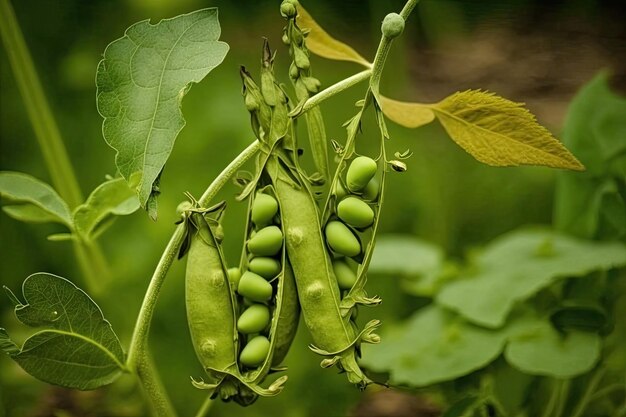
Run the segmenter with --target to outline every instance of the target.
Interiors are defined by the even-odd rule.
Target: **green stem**
[[[196,417],[206,417],[210,411],[214,402],[209,395],[207,397],[198,411],[196,415]]]
[[[372,66],[372,74],[370,80],[370,90],[374,96],[379,96],[379,87],[383,69],[390,50],[393,38],[386,36],[383,32]],[[406,20],[414,8],[417,4],[419,0],[408,0],[400,13],[401,17]]]
[[[559,385],[559,400],[557,403],[554,414],[554,417],[561,417],[565,408],[568,399],[571,382],[568,378],[568,380],[562,380]]]
[[[407,2],[399,14],[406,21],[413,10],[419,1],[420,0],[408,0]]]
[[[152,357],[149,352],[145,352],[135,366],[135,375],[140,383],[143,394],[148,400],[152,411],[152,415],[162,417],[175,417],[177,414],[171,403],[157,371]]]
[[[590,398],[590,402],[592,402],[607,396],[615,392],[622,391],[626,391],[626,386],[623,384],[619,384],[615,383],[617,384],[612,384],[605,387],[596,391]]]
[[[0,31],[15,78],[18,87],[25,103],[26,108],[41,150],[54,187],[71,208],[78,206],[84,200],[60,135],[59,130],[45,96],[43,89],[13,10],[8,0],[0,0]]]
[[[323,90],[306,100],[302,106],[299,106],[289,115],[293,117],[297,117],[314,107],[318,105],[325,100],[369,78],[372,73],[372,69],[366,69],[332,85]]]
[[[554,415],[554,411],[557,407],[557,403],[559,402],[559,397],[561,392],[561,388],[562,380],[555,380],[552,385],[552,390],[550,398],[542,415],[542,417],[550,417]]]
[[[570,417],[582,417],[587,407],[592,401],[594,395],[604,375],[605,371],[603,368],[599,368],[594,374],[589,383],[585,392],[572,413]]]
[[[149,284],[137,319],[128,353],[127,365],[129,369],[137,374],[153,405],[157,405],[169,401],[166,393],[159,384],[151,384],[150,380],[155,382],[158,378],[153,369],[149,369],[151,364],[147,357],[148,353],[148,339],[151,321],[154,313],[159,294],[169,269],[176,258],[185,235],[184,225],[182,224],[176,228],[157,265]],[[211,184],[199,200],[200,205],[207,205],[236,172],[251,158],[260,150],[260,143],[256,140],[237,156],[218,176]],[[145,375],[151,379],[144,381],[142,375]],[[169,416],[175,414],[157,414],[161,416]],[[149,382],[150,390],[145,386]]]

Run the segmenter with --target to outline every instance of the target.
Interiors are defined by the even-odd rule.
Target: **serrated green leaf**
[[[8,215],[18,220],[28,222],[57,222],[65,225],[69,228],[73,227],[69,209],[66,203],[51,186],[29,175],[18,172],[4,171],[0,173],[0,196],[8,201],[10,205],[6,205],[2,208]]]
[[[214,68],[222,62],[228,50],[228,44],[218,41],[220,28],[215,7],[201,10],[162,21],[152,26],[147,20],[135,24],[126,30],[125,36],[111,43],[106,49],[97,71],[97,107],[103,118],[103,135],[108,144],[117,151],[115,163],[122,174],[128,181],[133,173],[140,173],[140,180],[136,190],[143,208],[154,208],[154,202],[157,192],[155,185],[172,150],[176,137],[186,123],[181,112],[181,101],[192,83],[198,83]]]
[[[431,108],[450,136],[457,144],[479,161],[492,166],[505,166],[536,165],[576,170],[584,170],[584,166],[545,128],[538,124],[534,116],[521,104],[510,101],[491,93],[478,90],[469,90],[462,92],[458,92],[431,106]]]
[[[457,281],[447,284],[438,295],[436,299],[438,303],[456,311],[474,323],[493,328],[502,326],[515,304],[532,296],[559,278],[584,276],[593,271],[603,270],[626,265],[626,245],[616,242],[604,243],[581,240],[545,230],[521,230],[505,234],[488,245],[472,266],[471,271]]]
[[[100,185],[91,193],[86,202],[77,207],[74,212],[74,223],[76,231],[83,237],[87,239],[92,238],[94,232],[102,222],[106,220],[109,216],[114,216],[129,215],[139,209],[140,205],[137,197],[123,178],[117,178],[105,182]]]
[[[309,51],[317,55],[328,59],[354,62],[369,68],[372,64],[363,57],[350,46],[334,38],[325,31],[300,4],[297,9],[298,14],[296,19],[297,25],[301,28],[309,31],[306,38],[306,44]]]
[[[454,379],[482,368],[495,359],[502,352],[506,339],[506,333],[490,331],[468,323],[456,315],[436,305],[432,305],[418,311],[407,321],[382,331],[380,345],[362,345],[363,355],[362,364],[373,371],[389,372],[391,382],[395,384],[407,384],[411,386],[419,387]]]
[[[575,153],[586,166],[588,171],[581,173],[558,173],[555,201],[554,222],[557,229],[583,238],[619,238],[626,235],[626,197],[619,192],[620,185],[626,187],[626,99],[610,90],[607,73],[601,73],[579,91],[568,109],[563,135],[564,144]]]
[[[416,128],[431,123],[435,117],[435,113],[430,109],[428,105],[412,102],[404,102],[391,99],[381,95],[380,94],[377,98],[384,114],[391,120],[396,123],[408,128]]]
[[[16,317],[23,323],[31,327],[44,328],[26,340],[21,348],[11,341],[5,331],[0,332],[0,348],[21,366],[26,372],[45,382],[66,387],[87,390],[94,389],[113,382],[125,369],[123,349],[109,322],[105,320],[100,309],[89,296],[69,281],[61,277],[45,273],[38,273],[30,276],[24,281],[22,288],[26,304],[17,304],[15,310]]]
[[[533,375],[543,375],[558,378],[569,378],[586,373],[592,369],[600,356],[601,348],[601,338],[595,333],[574,330],[563,334],[554,329],[549,322],[539,319],[531,314],[517,320],[504,353],[507,362],[521,371]]]

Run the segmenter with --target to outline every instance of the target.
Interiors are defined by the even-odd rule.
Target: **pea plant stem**
[[[372,69],[366,69],[332,85],[306,100],[300,108],[297,108],[292,116],[296,117],[304,113],[314,107],[318,105],[325,100],[365,80],[370,77],[372,73]]]
[[[39,78],[13,9],[8,0],[0,0],[0,32],[16,82],[24,103],[53,185],[55,189],[71,209],[82,203],[83,197],[75,173],[68,156],[59,130],[47,100]],[[86,284],[92,294],[100,293],[110,278],[110,271],[101,249],[97,242],[79,239],[74,242],[74,252]]]
[[[393,38],[386,36],[383,32],[372,66],[372,74],[370,80],[370,90],[376,97],[379,93],[379,86],[382,72],[392,44]],[[420,0],[408,0],[407,2],[399,14],[405,21]]]
[[[589,404],[593,401],[593,396],[596,392],[604,375],[605,371],[602,367],[596,371],[588,384],[587,388],[584,393],[580,400],[573,411],[570,417],[580,417],[584,416],[584,413]]]
[[[413,10],[416,6],[419,1],[420,0],[408,0],[399,14],[406,21]]]
[[[201,406],[196,415],[196,417],[206,417],[210,411],[213,404],[214,404],[214,400],[209,396],[207,396],[207,397]]]
[[[185,236],[184,224],[176,228],[165,249],[155,269],[144,297],[142,305],[137,319],[128,353],[127,367],[138,376],[139,381],[156,411],[156,415],[166,417],[175,415],[168,398],[167,394],[160,383],[158,377],[149,357],[148,348],[148,339],[151,322],[160,292],[168,271],[175,259]],[[209,186],[199,200],[200,205],[207,205],[238,170],[260,150],[260,143],[255,141],[240,153],[216,178]]]

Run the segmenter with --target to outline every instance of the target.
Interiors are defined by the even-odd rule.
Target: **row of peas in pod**
[[[374,224],[375,212],[371,205],[378,199],[379,187],[379,181],[376,176],[377,170],[377,162],[367,156],[358,156],[352,160],[347,170],[344,184],[339,178],[335,190],[335,216],[331,216],[325,227],[325,235],[327,244],[335,255],[332,265],[340,290],[350,290],[357,280],[357,276],[351,265],[355,261],[359,262],[363,250],[359,233],[367,231]]]
[[[272,315],[276,308],[275,289],[272,284],[283,270],[282,261],[283,233],[277,221],[279,209],[277,200],[267,193],[259,192],[255,196],[250,212],[253,227],[245,248],[248,260],[243,272],[238,268],[230,268],[228,272],[230,280],[239,295],[243,297],[242,310],[237,320],[237,329],[244,344],[239,357],[239,363],[245,367],[252,368],[259,366],[264,362],[270,352],[269,332]]]

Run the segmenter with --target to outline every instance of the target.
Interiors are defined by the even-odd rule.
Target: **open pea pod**
[[[329,249],[334,259],[334,267],[340,286],[344,291],[340,306],[342,316],[349,316],[358,305],[378,305],[382,300],[378,297],[369,297],[366,292],[367,270],[373,253],[384,196],[384,188],[387,170],[385,143],[387,135],[381,111],[374,101],[376,115],[381,131],[378,154],[370,157],[357,154],[355,144],[364,108],[346,124],[348,133],[345,146],[336,148],[340,158],[322,214],[322,221],[326,226],[325,230]],[[358,246],[353,252],[341,247],[338,243],[333,245],[333,237],[339,240],[342,236],[334,237],[341,231],[338,225],[344,226],[356,239]],[[356,271],[352,271],[352,277],[343,264],[342,258],[349,258],[351,264],[356,263]]]
[[[282,210],[272,186],[261,185],[267,180],[267,176],[263,171],[259,178],[255,192],[250,194],[246,230],[246,244],[242,253],[240,268],[245,274],[250,272],[264,278],[272,287],[272,295],[270,299],[262,303],[253,303],[248,300],[244,300],[245,296],[240,291],[238,300],[240,305],[247,305],[248,309],[258,306],[267,306],[271,317],[269,329],[264,329],[259,332],[266,335],[269,341],[269,347],[268,352],[261,364],[255,367],[245,367],[240,363],[243,378],[250,384],[261,384],[270,372],[285,370],[278,367],[287,354],[297,330],[300,312],[292,268],[287,259],[285,247],[282,243],[277,255],[267,255],[259,245],[251,246],[256,236],[260,236],[266,228],[283,226],[282,215]],[[243,346],[246,342],[251,343],[254,336],[241,334],[240,338]],[[254,330],[245,329],[247,333],[254,334]],[[261,255],[255,255],[253,251],[261,251]],[[257,167],[264,171],[264,164]],[[240,320],[244,317],[245,309],[240,316]]]
[[[279,378],[267,388],[261,387],[259,383],[243,376],[238,365],[239,351],[239,336],[236,325],[236,315],[239,309],[236,295],[229,279],[226,264],[216,232],[210,225],[218,225],[217,221],[208,216],[213,213],[220,213],[226,204],[222,203],[209,209],[194,207],[188,209],[184,215],[188,236],[188,244],[184,245],[188,253],[185,282],[187,317],[194,348],[197,356],[207,374],[206,378],[198,380],[192,379],[193,385],[198,388],[208,390],[213,398],[219,396],[225,401],[234,400],[243,405],[248,405],[254,402],[258,396],[273,396],[281,391],[286,377]]]

